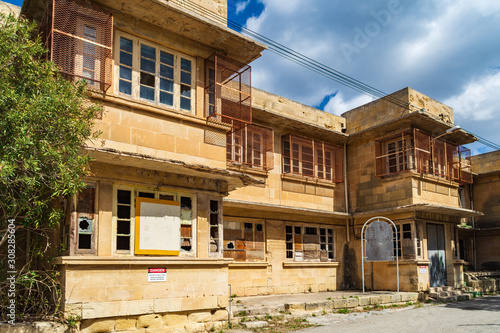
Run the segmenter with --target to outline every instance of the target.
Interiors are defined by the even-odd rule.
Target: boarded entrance
[[[437,224],[432,224],[428,223],[427,226],[428,252],[428,257],[430,261],[429,268],[430,282],[430,286],[433,287],[445,286],[447,282],[446,272],[445,255],[445,247],[444,226]]]

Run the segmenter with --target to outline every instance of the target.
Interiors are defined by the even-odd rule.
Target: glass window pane
[[[132,66],[132,54],[121,51],[120,52],[120,63],[124,65],[126,65],[130,67]]]
[[[192,202],[191,198],[187,197],[181,197],[180,203],[181,207],[181,209],[192,209]]]
[[[181,91],[181,96],[187,97],[191,97],[191,89],[190,87],[185,85],[181,85],[180,89]]]
[[[160,62],[164,64],[171,65],[169,66],[174,66],[174,55],[161,51],[160,54]]]
[[[132,69],[127,67],[121,66],[120,67],[120,71],[119,69],[120,74],[120,78],[132,81]]]
[[[191,61],[190,61],[186,59],[181,58],[181,70],[191,72]]]
[[[130,250],[130,236],[117,236],[117,246],[116,244],[117,250]]]
[[[92,56],[83,54],[83,67],[89,69],[94,70],[95,68],[95,58]]]
[[[155,198],[155,194],[150,192],[139,192],[138,195],[139,197],[148,198],[154,199]]]
[[[153,88],[145,87],[146,86],[141,86],[140,89],[140,97],[149,100],[154,101],[154,92],[155,92]]]
[[[180,104],[181,109],[183,109],[189,111],[191,110],[191,100],[183,97],[181,97]]]
[[[156,48],[141,44],[141,57],[143,57],[151,59],[155,61],[156,59]]]
[[[119,83],[119,91],[122,93],[126,94],[131,95],[131,82],[127,82],[127,81],[120,80]]]
[[[160,89],[165,91],[172,92],[173,92],[174,88],[174,84],[173,81],[161,78],[160,81]]]
[[[191,74],[186,72],[181,72],[181,83],[188,84],[186,85],[191,85]]]
[[[160,103],[171,106],[173,106],[173,94],[168,93],[161,91],[160,92]]]
[[[120,219],[130,219],[130,206],[126,206],[118,205],[117,208],[117,217]]]
[[[142,72],[141,71],[141,76],[140,81],[141,85],[145,85],[150,87],[154,87],[155,85],[155,77],[154,75]]]
[[[94,78],[94,74],[93,71],[84,69],[82,73],[82,76],[87,78],[92,79]]]
[[[84,38],[94,41],[96,41],[96,29],[92,27],[85,25],[84,28]]]
[[[130,204],[131,202],[130,196],[131,192],[127,190],[118,190],[117,193],[117,202],[121,204]]]
[[[130,221],[122,221],[118,220],[117,223],[117,234],[128,235],[130,234]]]
[[[141,58],[141,70],[144,71],[151,73],[155,73],[155,62],[151,60],[149,60],[145,58]]]
[[[126,39],[128,38],[120,37],[120,49],[128,52],[132,53],[133,49],[133,44],[132,40]]]
[[[164,65],[160,65],[160,76],[171,79],[175,78],[174,77],[174,71],[173,67],[166,66]]]
[[[93,44],[89,44],[91,43],[84,42],[83,45],[83,53],[85,54],[94,55],[95,57],[96,53],[96,46]]]

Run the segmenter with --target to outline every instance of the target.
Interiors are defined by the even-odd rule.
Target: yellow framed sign
[[[165,200],[138,197],[136,198],[135,227],[135,254],[152,255],[179,255],[180,249],[180,202]]]

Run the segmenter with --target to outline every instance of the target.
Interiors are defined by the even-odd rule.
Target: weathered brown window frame
[[[244,165],[255,168],[266,170],[270,170],[274,168],[274,133],[272,129],[262,126],[254,124],[250,124],[238,129],[229,132],[226,137],[226,156],[227,162],[231,165]]]
[[[283,174],[290,174],[319,179],[335,183],[339,183],[343,182],[343,148],[328,144],[324,142],[297,136],[290,134],[282,136],[282,152]]]
[[[432,174],[438,177],[462,183],[472,183],[472,176],[470,162],[470,150],[461,146],[457,146],[441,139],[434,140],[430,135],[422,131],[413,128],[398,133],[375,141],[376,150],[376,176],[382,177],[403,172],[415,172],[419,173]],[[389,151],[389,147],[392,143],[396,143],[400,149]],[[392,159],[398,159],[395,165],[391,164]]]

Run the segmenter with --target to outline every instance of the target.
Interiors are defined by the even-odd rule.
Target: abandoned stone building
[[[163,315],[151,318],[167,326],[183,325],[188,321],[213,322],[226,319],[229,293],[241,296],[362,288],[361,231],[366,220],[380,215],[391,219],[397,226],[398,244],[393,253],[399,257],[400,290],[426,292],[430,286],[462,286],[466,242],[460,242],[458,224],[481,216],[479,206],[471,207],[469,187],[473,180],[470,151],[461,146],[476,141],[472,135],[453,126],[453,109],[411,89],[407,88],[337,116],[251,87],[251,64],[267,47],[226,27],[227,0],[144,0],[140,1],[82,0],[24,0],[22,14],[39,23],[51,58],[70,80],[87,80],[94,101],[103,105],[103,113],[96,123],[102,133],[99,141],[88,142],[83,152],[93,156],[86,189],[66,205],[67,216],[59,235],[62,252],[56,260],[63,274],[65,312],[81,318],[83,326],[99,321],[123,325],[145,315]],[[365,270],[365,286],[374,290],[396,290],[396,262],[375,262]],[[486,173],[484,177],[499,177]]]

